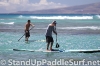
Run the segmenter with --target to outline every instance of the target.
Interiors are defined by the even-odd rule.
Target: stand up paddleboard
[[[30,50],[24,49],[13,49],[13,51],[23,51],[34,52],[34,50]]]
[[[95,53],[100,52],[100,49],[88,50],[64,50],[56,49],[52,49],[52,51],[42,50],[34,50],[22,49],[13,49],[13,51],[22,51],[35,52],[64,52],[77,53]]]
[[[93,49],[89,50],[69,50],[65,51],[65,52],[78,53],[95,53],[100,52],[100,49]]]
[[[65,52],[62,50],[56,49],[52,49],[52,51],[44,50],[35,50],[23,49],[13,49],[13,51],[22,51],[35,52]]]

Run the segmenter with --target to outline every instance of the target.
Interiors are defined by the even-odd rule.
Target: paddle
[[[60,46],[57,42],[57,34],[56,36],[56,48],[59,48]],[[55,29],[56,31],[56,27],[55,25]]]
[[[59,48],[60,46],[57,42],[57,34],[56,36],[56,48]]]
[[[18,41],[26,34],[24,32],[24,34]],[[33,27],[29,30],[30,31]]]

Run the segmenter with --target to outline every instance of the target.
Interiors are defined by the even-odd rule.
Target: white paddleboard
[[[92,49],[88,50],[67,50],[64,52],[68,52],[77,53],[93,53],[100,52],[100,49]]]
[[[36,50],[24,49],[13,49],[13,51],[22,51],[35,52],[65,52],[63,50],[55,49],[51,50],[53,51],[43,50]]]
[[[22,51],[35,52],[64,52],[77,53],[95,53],[100,52],[100,49],[96,49],[86,50],[66,50],[54,49],[52,51],[44,50],[36,50],[24,49],[13,49],[13,51]]]

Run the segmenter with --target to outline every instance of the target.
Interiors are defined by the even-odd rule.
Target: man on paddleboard
[[[35,25],[32,24],[30,20],[29,19],[25,25],[25,41],[28,41],[28,39],[30,36],[30,30],[29,32],[30,28],[29,30],[30,26],[34,27]]]
[[[57,36],[57,33],[55,29],[56,25],[56,21],[53,21],[52,23],[48,25],[45,36],[46,36],[47,48],[47,50],[49,50],[49,46],[50,46],[50,50],[52,50],[53,43],[54,41],[52,36],[52,32],[56,34]]]

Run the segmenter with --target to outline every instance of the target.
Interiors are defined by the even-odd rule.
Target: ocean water
[[[57,34],[58,32],[57,39],[60,46],[59,49],[66,51],[71,50],[89,50],[100,49],[100,16],[99,14],[95,15],[97,14],[0,14],[0,66],[85,66],[99,66],[100,64],[100,52],[96,53],[82,53],[60,52],[38,52],[39,51],[43,50],[44,51],[46,50],[45,33],[47,26],[55,20],[57,21]],[[22,37],[24,33],[24,28],[26,23],[28,19],[32,20],[30,21],[36,26],[30,31],[31,35],[28,43],[26,42],[24,37]],[[13,49],[18,49],[33,50],[38,51],[36,52],[22,51],[13,51]],[[54,42],[53,47],[55,50],[56,41],[56,37],[53,33]],[[21,64],[22,61],[27,62]],[[38,62],[36,63],[35,64],[35,59]],[[17,40],[21,39],[20,40],[20,41]],[[59,62],[62,61],[61,63]],[[88,62],[90,61],[91,63]],[[29,63],[30,62],[32,63]]]

